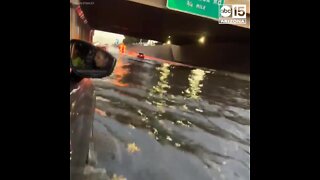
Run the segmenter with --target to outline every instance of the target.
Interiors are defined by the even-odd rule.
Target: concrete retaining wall
[[[145,55],[152,56],[154,57],[163,59],[168,60],[174,61],[174,58],[172,53],[171,46],[170,45],[166,45],[148,46],[142,46],[138,45],[136,46],[128,46],[127,49],[129,51],[133,51],[138,53],[141,52],[145,54]]]
[[[234,72],[248,74],[250,73],[250,43],[215,43],[217,44],[193,45],[178,46],[172,45],[146,46],[138,46],[128,47],[127,49],[132,51],[144,53],[146,55],[167,60],[169,60],[186,64],[197,66],[229,71]]]

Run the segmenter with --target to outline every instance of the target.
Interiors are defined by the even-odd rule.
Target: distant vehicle
[[[144,54],[143,53],[139,53],[137,57],[143,59],[144,59]]]

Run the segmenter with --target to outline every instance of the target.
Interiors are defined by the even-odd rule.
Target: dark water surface
[[[107,174],[115,179],[120,176],[129,180],[184,180],[243,179],[248,180],[250,172],[250,78],[245,76],[238,76],[213,70],[176,66],[165,63],[157,63],[153,61],[141,62],[124,57],[120,57],[112,77],[94,80],[97,99],[97,111],[94,124],[94,147],[97,157],[97,168],[103,169]]]

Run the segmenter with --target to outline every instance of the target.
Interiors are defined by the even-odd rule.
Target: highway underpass
[[[122,34],[145,39],[150,39],[165,42],[170,38],[171,44],[176,45],[171,48],[172,53],[175,54],[171,60],[198,66],[202,66],[243,73],[250,73],[250,25],[243,27],[232,25],[221,25],[216,21],[211,19],[172,10],[166,8],[166,0],[81,0],[81,7],[89,24],[93,29]],[[199,38],[205,37],[205,44],[199,44]],[[90,2],[94,2],[93,4],[89,5]]]
[[[70,165],[70,174],[78,176],[76,179],[96,180],[101,179],[155,180],[172,179],[195,180],[229,179],[250,180],[250,76],[220,71],[225,70],[233,72],[250,73],[250,27],[242,27],[230,25],[219,25],[216,21],[180,12],[169,10],[164,7],[165,0],[86,0],[87,5],[83,4],[81,9],[70,2],[70,38],[76,38],[92,42],[92,29],[99,30],[166,42],[170,36],[171,44],[155,46],[136,46],[128,47],[126,54],[119,54],[116,47],[110,52],[118,55],[118,60],[112,75],[106,78],[91,79],[95,89],[95,113],[89,155],[89,165],[79,171],[77,167]],[[212,68],[217,70],[210,70],[203,68],[183,66],[178,63],[169,63],[152,57],[180,62],[187,64]],[[136,53],[130,56],[130,51],[146,53],[145,60],[136,58]]]

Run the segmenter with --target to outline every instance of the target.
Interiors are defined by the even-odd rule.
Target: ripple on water
[[[135,62],[127,62],[125,68],[126,74],[119,73],[115,76],[108,79],[94,80],[97,98],[96,106],[101,111],[105,112],[107,117],[97,114],[96,120],[101,124],[95,126],[104,126],[98,133],[105,138],[112,138],[119,144],[113,148],[121,159],[115,160],[105,159],[101,160],[100,165],[112,173],[123,175],[127,179],[235,179],[250,179],[250,83],[250,78],[217,71],[177,67],[167,64],[163,65],[159,64],[145,66],[141,63]],[[100,149],[100,157],[104,156],[106,145]],[[124,67],[115,67],[119,71]],[[118,84],[128,84],[124,87]],[[101,145],[101,138],[97,144]],[[128,152],[128,143],[130,147]]]

